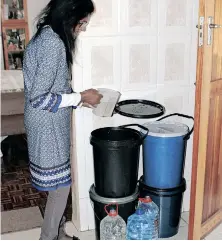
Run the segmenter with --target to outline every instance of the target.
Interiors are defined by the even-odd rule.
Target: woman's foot
[[[74,236],[73,235],[73,240],[80,240],[78,237]]]

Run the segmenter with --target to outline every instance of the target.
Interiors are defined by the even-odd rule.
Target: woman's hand
[[[90,107],[92,106],[93,107],[99,104],[101,99],[102,99],[103,96],[96,90],[94,89],[88,89],[90,90],[86,90],[80,93],[81,95],[81,101],[83,104],[83,106]]]

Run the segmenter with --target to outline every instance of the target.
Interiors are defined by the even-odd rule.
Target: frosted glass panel
[[[140,44],[135,44],[130,46],[130,62],[129,71],[130,71],[129,75],[129,79],[130,83],[134,83],[139,82],[137,83],[144,82],[149,82],[150,62],[150,45]]]
[[[185,48],[185,44],[181,43],[171,43],[173,44],[168,44],[166,48],[165,59],[165,76],[164,80],[167,81],[173,81],[177,80],[179,81],[184,79],[184,60]]]
[[[112,84],[113,82],[113,47],[111,46],[93,46],[91,52],[91,75],[93,86],[101,85],[106,84]]]
[[[129,26],[131,27],[135,27],[142,26],[140,27],[150,26],[151,22],[151,0],[129,0]]]
[[[90,23],[90,27],[104,27],[104,28],[108,27],[112,27],[112,0],[98,0],[95,2],[96,6],[96,11],[94,15],[93,15]]]
[[[166,26],[185,26],[186,24],[186,10],[187,0],[167,0],[166,18]]]

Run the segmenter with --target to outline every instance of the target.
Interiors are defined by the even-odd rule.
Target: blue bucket
[[[180,185],[183,178],[184,167],[185,161],[187,141],[190,137],[193,131],[193,128],[190,130],[188,126],[184,124],[176,122],[167,122],[162,120],[175,115],[182,117],[193,119],[193,117],[181,114],[176,113],[164,117],[155,122],[147,123],[143,125],[149,129],[149,134],[145,139],[143,145],[143,158],[144,178],[144,182],[147,186],[164,189],[169,188],[174,188]]]

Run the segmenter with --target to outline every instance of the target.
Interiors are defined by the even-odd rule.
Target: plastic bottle
[[[148,240],[152,239],[151,233],[151,224],[148,217],[146,216],[145,211],[145,210],[138,208],[135,213],[128,218],[127,224],[126,239],[129,240]]]
[[[138,206],[139,208],[144,210],[145,212],[145,214],[149,220],[151,226],[150,231],[151,232],[150,234],[153,240],[154,239],[158,239],[159,235],[159,209],[158,207],[152,200],[149,196],[144,197],[146,198],[140,198],[139,200],[139,204]]]
[[[106,211],[108,215],[101,221],[100,226],[100,239],[103,240],[125,240],[126,238],[126,224],[124,220],[118,215],[118,205],[117,207],[117,211],[113,209],[110,210],[110,212],[107,212],[106,207],[110,205],[106,205],[105,207],[105,211]]]

